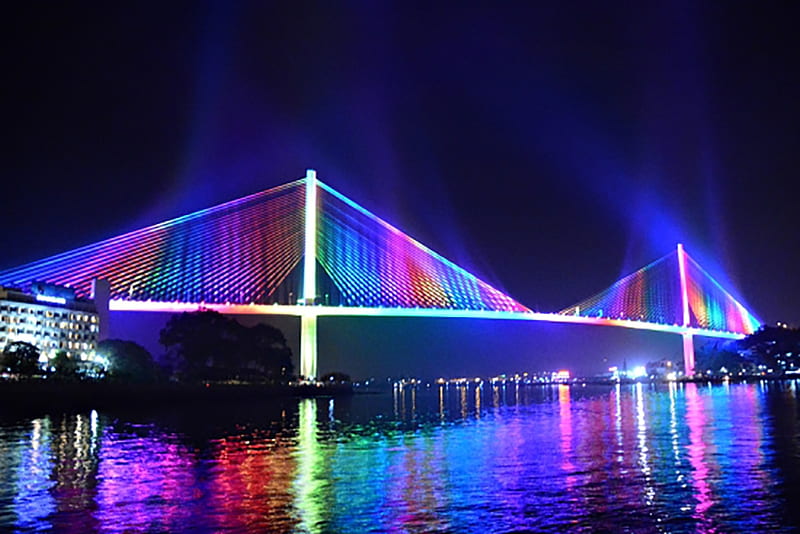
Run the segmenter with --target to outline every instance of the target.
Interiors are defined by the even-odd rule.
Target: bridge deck
[[[591,325],[611,326],[670,333],[687,334],[709,337],[731,339],[741,339],[745,335],[737,333],[625,319],[616,319],[534,312],[517,312],[474,310],[460,310],[421,308],[387,308],[289,305],[255,305],[178,303],[143,301],[112,300],[109,307],[113,311],[188,312],[206,309],[228,314],[258,315],[309,316],[413,317],[428,318],[463,318],[534,321]]]

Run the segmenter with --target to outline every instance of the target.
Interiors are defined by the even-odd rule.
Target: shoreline
[[[104,382],[65,382],[41,380],[0,381],[0,407],[5,412],[31,409],[40,410],[60,410],[121,408],[136,408],[151,409],[166,405],[173,406],[191,404],[273,401],[296,398],[341,397],[388,393],[393,390],[353,387],[353,384],[228,384],[200,383],[196,384],[170,383],[143,384]],[[591,385],[600,386],[633,385],[640,383],[644,385],[657,385],[693,383],[709,385],[768,382],[782,382],[800,379],[796,376],[749,376],[726,380],[719,378],[698,377],[673,381],[645,380],[630,380],[616,381],[586,378],[573,380],[563,383],[527,383],[510,381],[503,385],[522,387],[537,387],[563,385],[575,387]]]
[[[0,404],[5,410],[26,408],[47,409],[80,409],[130,407],[149,408],[166,404],[207,403],[268,400],[287,398],[347,396],[353,395],[353,388],[348,384],[336,385],[238,384],[179,384],[175,383],[147,384],[88,382],[41,381],[17,381],[0,383]]]

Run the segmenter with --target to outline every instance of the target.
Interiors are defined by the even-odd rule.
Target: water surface
[[[331,399],[288,399],[207,406],[164,407],[160,410],[31,414],[5,409],[0,417],[0,531],[117,532],[795,532],[800,526],[800,436],[796,382],[723,385],[534,386],[530,387],[478,385],[401,388],[391,393]]]

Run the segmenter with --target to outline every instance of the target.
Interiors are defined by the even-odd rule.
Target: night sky
[[[3,206],[0,212],[0,270],[22,264],[299,178],[310,166],[327,183],[536,311],[558,311],[609,286],[618,278],[671,251],[678,242],[763,321],[800,324],[800,200],[797,176],[800,135],[798,10],[775,3],[588,3],[482,6],[374,2],[314,4],[136,2],[129,6],[75,3],[18,5],[3,12]],[[472,321],[329,320],[321,325],[321,369],[346,368],[356,374],[498,372],[569,365],[590,372],[624,358],[678,357],[681,343],[676,336],[606,333],[598,327],[552,327]]]

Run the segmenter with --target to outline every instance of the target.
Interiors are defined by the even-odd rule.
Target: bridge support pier
[[[313,380],[317,378],[317,315],[313,313],[301,314],[300,345],[300,377],[307,380]]]
[[[690,377],[694,375],[695,371],[695,354],[692,334],[688,333],[682,333],[684,365],[684,376]]]

